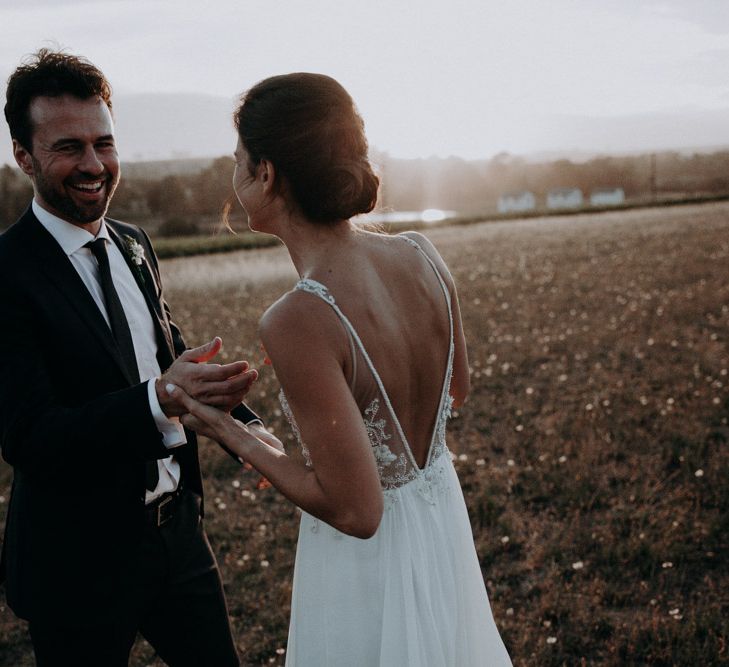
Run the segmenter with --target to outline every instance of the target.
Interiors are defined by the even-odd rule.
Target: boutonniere
[[[145,260],[145,256],[144,249],[140,243],[130,235],[124,235],[123,237],[127,253],[135,267],[140,280],[144,283],[144,276],[141,270],[141,266]]]

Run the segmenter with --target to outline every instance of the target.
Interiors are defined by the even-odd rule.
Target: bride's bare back
[[[370,421],[389,417],[385,407],[378,404],[384,397],[377,384],[379,376],[418,467],[425,466],[440,411],[450,348],[451,320],[449,301],[453,303],[453,319],[456,356],[455,384],[462,386],[465,363],[465,348],[452,280],[446,267],[433,247],[422,235],[394,236],[360,232],[355,234],[336,252],[327,257],[326,267],[320,267],[309,276],[309,285],[322,285],[351,325],[354,336],[358,336],[376,372],[370,372],[367,359],[358,348],[347,326],[325,302],[299,292],[289,293],[282,301],[304,301],[310,317],[316,318],[342,361],[342,372],[361,411]],[[365,414],[376,398],[381,414]]]

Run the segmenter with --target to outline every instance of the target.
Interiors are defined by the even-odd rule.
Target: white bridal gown
[[[385,510],[377,533],[367,541],[349,536],[302,512],[295,567],[286,666],[293,667],[500,667],[512,664],[494,622],[475,549],[464,499],[445,439],[446,422],[450,411],[449,389],[453,359],[453,321],[448,290],[434,264],[411,238],[399,236],[424,255],[438,277],[446,299],[450,321],[450,351],[427,461],[423,469],[419,469],[379,376],[355,330],[324,285],[306,278],[295,287],[313,294],[330,304],[348,331],[357,371],[350,386],[362,413],[376,459],[385,498]],[[308,452],[282,392],[281,403],[309,463]]]

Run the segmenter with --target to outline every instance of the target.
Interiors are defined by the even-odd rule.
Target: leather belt
[[[153,527],[160,527],[173,518],[179,503],[182,490],[180,485],[176,490],[169,492],[163,494],[145,506],[145,519],[147,524]]]

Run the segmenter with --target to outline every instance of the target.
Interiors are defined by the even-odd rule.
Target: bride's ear
[[[262,159],[258,166],[258,174],[264,194],[273,194],[276,180],[276,173],[274,165],[268,160]]]

